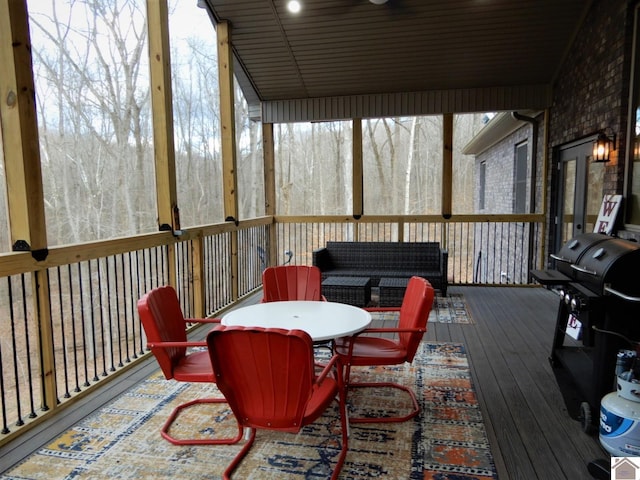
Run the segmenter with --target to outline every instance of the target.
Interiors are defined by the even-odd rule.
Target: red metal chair
[[[280,266],[268,267],[263,272],[262,278],[263,282],[263,295],[262,302],[294,300],[326,301],[326,299],[321,293],[321,272],[318,267],[312,266],[290,265],[282,265]]]
[[[194,342],[187,341],[186,328],[188,323],[219,323],[219,319],[185,319],[175,291],[171,286],[162,286],[149,291],[138,301],[137,308],[148,341],[147,345],[154,355],[166,379],[184,382],[215,382],[215,377],[208,353],[205,348],[200,351],[187,352],[189,347],[206,347],[206,341]],[[233,438],[207,439],[179,439],[172,437],[169,433],[170,426],[182,410],[195,404],[206,403],[226,403],[225,398],[207,398],[193,400],[180,405],[174,409],[161,429],[161,436],[175,445],[200,445],[237,443],[242,437],[242,427],[238,424],[238,435]]]
[[[228,327],[220,325],[208,334],[207,341],[218,387],[225,396],[238,421],[246,428],[250,429],[250,435],[246,443],[224,472],[224,479],[228,479],[253,445],[257,429],[264,429],[296,433],[320,417],[332,401],[338,396],[342,431],[342,447],[331,478],[337,479],[344,462],[348,447],[348,436],[345,407],[344,387],[340,369],[336,368],[337,357],[333,356],[317,376],[314,368],[313,345],[309,335],[301,330],[266,329],[259,327]]]
[[[351,337],[342,338],[335,341],[334,350],[339,357],[339,363],[345,368],[344,379],[347,393],[350,388],[375,387],[387,387],[399,389],[408,393],[414,407],[409,414],[402,416],[349,418],[350,422],[357,423],[367,423],[400,422],[408,420],[416,416],[420,410],[415,394],[410,388],[393,382],[379,382],[367,383],[350,381],[351,366],[360,366],[397,365],[407,362],[412,362],[426,329],[427,322],[434,300],[434,289],[426,279],[419,277],[412,277],[409,282],[400,308],[367,308],[368,311],[399,311],[398,328],[369,328]],[[395,333],[397,338],[374,336],[367,336],[366,333]]]

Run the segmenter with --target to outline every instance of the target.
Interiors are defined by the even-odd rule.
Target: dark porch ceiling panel
[[[231,25],[231,40],[238,67],[242,69],[239,79],[250,101],[268,102],[301,101],[323,98],[390,95],[421,92],[490,89],[514,91],[534,85],[551,86],[592,0],[390,0],[384,5],[375,5],[366,0],[301,0],[302,12],[293,15],[286,10],[287,0],[201,0],[200,4],[206,3],[216,21],[227,20]]]

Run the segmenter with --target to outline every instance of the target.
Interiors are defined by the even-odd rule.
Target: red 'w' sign
[[[594,232],[601,233],[610,234],[613,229],[622,198],[622,195],[604,195],[597,221],[595,225]]]

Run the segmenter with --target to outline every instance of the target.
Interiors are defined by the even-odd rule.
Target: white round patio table
[[[266,328],[299,329],[308,333],[314,342],[321,342],[354,334],[365,329],[371,323],[371,314],[363,309],[342,303],[319,301],[281,301],[261,303],[235,309],[225,314],[222,318],[221,323],[227,326],[254,326]]]

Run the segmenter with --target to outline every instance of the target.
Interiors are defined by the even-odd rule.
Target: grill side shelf
[[[531,270],[531,276],[542,285],[560,285],[568,283],[572,281],[572,279],[557,270]]]

